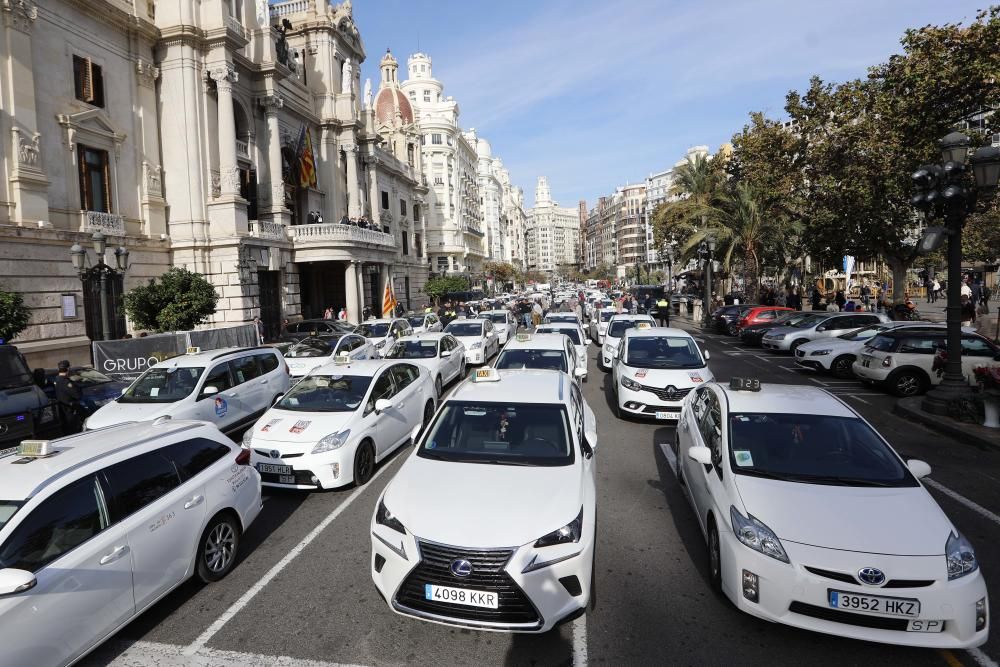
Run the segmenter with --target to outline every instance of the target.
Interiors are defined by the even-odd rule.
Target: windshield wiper
[[[800,478],[804,481],[813,483],[850,486],[879,487],[893,487],[898,485],[894,483],[868,479],[833,476],[809,475],[801,475]]]
[[[509,460],[491,459],[465,459],[460,462],[483,464],[503,465],[520,466],[526,466],[531,467],[535,464],[525,462]]]
[[[737,468],[737,472],[740,474],[782,481],[797,481],[796,477],[762,470]]]

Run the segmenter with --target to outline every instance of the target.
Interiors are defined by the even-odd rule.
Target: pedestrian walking
[[[543,314],[543,310],[541,305],[536,301],[532,307],[532,323],[534,327],[539,326],[542,320]]]
[[[323,313],[323,319],[328,320],[333,319],[333,315],[334,311],[332,306],[328,306]]]
[[[63,435],[79,432],[82,427],[82,418],[80,404],[82,393],[80,386],[71,379],[69,371],[70,367],[69,361],[63,360],[57,364],[58,374],[54,383],[56,399]]]
[[[255,316],[252,321],[258,342],[258,344],[263,344],[264,342],[265,327],[259,316]]]
[[[961,297],[961,310],[962,326],[969,326],[973,325],[976,319],[976,308],[971,299],[971,298],[963,294]]]

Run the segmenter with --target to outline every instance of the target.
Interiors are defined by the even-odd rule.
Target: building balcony
[[[393,236],[384,232],[338,223],[294,225],[288,228],[289,234],[293,241],[299,242],[314,241],[332,241],[360,243],[387,248],[395,248],[396,244]]]
[[[92,232],[99,231],[106,235],[113,236],[124,236],[126,232],[123,215],[96,211],[81,211],[81,222],[80,231],[85,232]]]
[[[478,238],[482,238],[486,235],[482,231],[476,228],[469,225],[463,225],[463,232],[470,235],[474,236]]]
[[[294,14],[307,12],[312,3],[311,0],[288,0],[288,1],[276,3],[270,5],[269,11],[271,19],[294,15]]]
[[[236,146],[237,156],[244,158],[248,160],[250,159],[248,142],[247,141],[236,139]]]
[[[251,237],[275,241],[288,241],[287,227],[283,224],[266,221],[250,220],[248,223],[249,233]]]

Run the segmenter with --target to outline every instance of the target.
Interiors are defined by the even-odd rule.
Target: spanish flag
[[[310,130],[306,128],[300,156],[300,187],[316,187],[317,183],[317,177]]]
[[[388,317],[392,316],[398,303],[394,295],[391,284],[392,283],[391,278],[386,285],[384,294],[382,310],[382,317]]]

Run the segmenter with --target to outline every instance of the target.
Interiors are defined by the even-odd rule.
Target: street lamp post
[[[702,242],[700,249],[703,253],[704,257],[704,264],[703,277],[704,285],[703,308],[703,323],[705,327],[710,327],[711,322],[712,284],[713,279],[712,272],[712,268],[713,254],[716,246],[716,242],[714,236],[708,236],[706,240]]]
[[[71,261],[81,281],[86,285],[87,280],[96,277],[99,285],[99,299],[101,312],[102,340],[112,340],[111,311],[109,301],[109,278],[126,272],[129,267],[129,250],[124,247],[119,247],[114,250],[116,267],[112,267],[105,262],[105,255],[107,248],[107,241],[102,232],[98,231],[91,236],[92,246],[97,258],[97,264],[88,268],[89,260],[87,250],[78,243],[74,243],[69,250]]]
[[[946,308],[947,358],[941,383],[926,394],[922,404],[923,410],[933,414],[947,415],[951,404],[966,398],[972,393],[962,369],[961,263],[962,259],[961,234],[966,217],[974,208],[979,191],[994,191],[1000,178],[1000,149],[990,146],[976,149],[971,161],[975,179],[975,187],[969,187],[966,165],[969,159],[970,139],[963,134],[954,131],[939,141],[943,163],[921,166],[912,176],[916,191],[911,201],[914,207],[924,212],[927,218],[940,217],[945,225],[928,227],[920,243],[920,252],[933,252],[947,239],[947,304]]]

